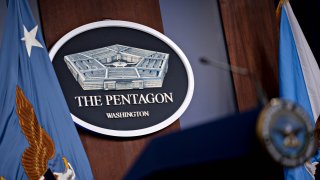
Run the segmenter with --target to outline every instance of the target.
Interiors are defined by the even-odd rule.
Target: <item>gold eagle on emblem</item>
[[[55,147],[53,142],[50,136],[46,132],[39,124],[35,113],[33,107],[26,97],[21,89],[17,85],[16,90],[16,110],[19,120],[22,131],[26,138],[30,146],[25,150],[22,156],[22,163],[25,171],[30,180],[34,180],[45,179],[44,175],[48,169],[48,161],[54,157],[55,151]],[[63,157],[65,167],[65,171],[62,173],[53,173],[55,179],[60,180],[71,180],[75,179],[75,174],[73,169],[70,163],[68,163],[67,159]]]

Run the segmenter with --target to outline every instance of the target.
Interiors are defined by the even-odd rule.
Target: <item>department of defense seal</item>
[[[315,153],[316,147],[311,121],[307,113],[302,108],[295,104],[291,102],[278,99],[272,99],[269,104],[265,106],[258,117],[257,128],[258,137],[269,153],[274,160],[282,164],[283,166],[292,167],[300,165],[304,163]]]

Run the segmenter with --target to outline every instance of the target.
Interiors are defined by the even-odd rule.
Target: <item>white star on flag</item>
[[[24,30],[24,37],[20,40],[25,41],[25,45],[28,53],[29,58],[30,57],[32,48],[34,46],[36,47],[43,48],[43,47],[39,41],[35,39],[37,33],[38,27],[39,26],[35,26],[29,33],[25,26],[23,26]]]

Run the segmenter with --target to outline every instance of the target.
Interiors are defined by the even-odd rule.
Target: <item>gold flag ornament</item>
[[[44,175],[48,168],[48,161],[53,158],[55,153],[55,149],[54,144],[51,138],[39,124],[32,105],[25,96],[22,90],[17,86],[16,89],[16,110],[19,120],[20,125],[25,136],[30,146],[25,150],[22,156],[22,163],[25,171],[30,180],[39,180],[40,177]]]
[[[276,9],[276,17],[277,25],[280,25],[280,18],[282,5],[287,1],[289,0],[279,0],[279,2]]]

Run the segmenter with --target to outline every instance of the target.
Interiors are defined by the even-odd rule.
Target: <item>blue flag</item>
[[[47,172],[51,172],[63,179],[67,177],[87,180],[93,178],[89,162],[72,119],[50,60],[41,34],[37,25],[34,20],[28,4],[28,0],[9,0],[4,32],[1,46],[0,57],[0,175],[6,179],[39,179]]]
[[[282,7],[280,23],[280,35],[279,58],[279,77],[280,97],[294,102],[303,107],[309,114],[313,127],[320,112],[320,71],[316,61],[296,18],[288,1],[285,1]],[[317,155],[305,163],[305,164],[295,168],[289,168],[285,169],[285,179],[295,180],[305,179],[303,180],[314,179],[317,164],[319,160],[319,152]]]

